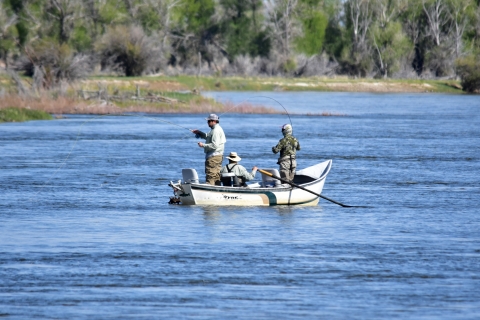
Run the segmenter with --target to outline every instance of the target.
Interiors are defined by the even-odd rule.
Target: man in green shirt
[[[277,163],[280,165],[280,177],[286,180],[291,181],[293,180],[295,173],[297,164],[296,161],[296,151],[300,149],[300,145],[298,141],[292,134],[293,130],[291,124],[286,124],[282,126],[282,133],[284,136],[275,147],[272,148],[273,153],[276,154],[280,151],[280,156]]]
[[[204,149],[205,157],[205,165],[206,183],[213,185],[221,185],[220,178],[220,172],[223,160],[224,146],[226,142],[226,138],[223,130],[219,124],[219,117],[215,114],[211,114],[204,120],[207,120],[208,126],[212,129],[208,134],[196,129],[191,131],[196,134],[196,137],[206,139],[205,143],[201,142],[198,142],[198,146]]]

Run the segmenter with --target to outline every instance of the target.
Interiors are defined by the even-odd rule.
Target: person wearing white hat
[[[220,174],[231,173],[235,173],[234,182],[234,186],[246,186],[246,181],[250,181],[250,180],[254,179],[258,168],[254,166],[251,173],[246,170],[247,169],[238,163],[241,159],[236,152],[230,152],[229,156],[225,157],[229,160],[229,164],[225,165],[221,170]],[[230,186],[230,177],[222,178],[222,182],[226,185]]]
[[[205,157],[205,165],[206,183],[213,185],[221,185],[220,172],[222,165],[224,149],[224,146],[226,142],[226,138],[223,130],[219,124],[219,117],[215,114],[211,114],[204,120],[207,120],[208,126],[212,129],[208,134],[196,129],[190,130],[195,134],[197,138],[202,138],[206,140],[205,143],[201,142],[198,142],[198,146],[204,149]]]
[[[284,136],[278,143],[275,147],[272,148],[273,153],[276,154],[280,151],[280,155],[277,164],[281,165],[280,166],[280,177],[286,180],[291,181],[293,180],[295,173],[297,164],[296,159],[296,151],[300,149],[300,144],[298,140],[292,135],[293,130],[291,124],[284,124],[282,127],[282,133]]]

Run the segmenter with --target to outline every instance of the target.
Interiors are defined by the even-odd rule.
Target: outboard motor
[[[182,175],[184,183],[199,183],[199,180],[198,175],[195,169],[187,168],[189,169],[182,169]]]

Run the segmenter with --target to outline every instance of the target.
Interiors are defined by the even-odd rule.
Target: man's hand
[[[204,147],[204,143],[200,142],[198,142],[198,146],[202,148]]]
[[[252,171],[257,171],[258,169],[255,165],[252,169]]]
[[[198,134],[199,132],[199,130],[198,129],[194,129],[189,131],[193,132],[191,133]]]

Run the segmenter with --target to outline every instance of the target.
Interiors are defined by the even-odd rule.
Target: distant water
[[[282,109],[277,102],[260,96],[268,96],[280,102],[290,115],[242,115],[231,112],[221,115],[221,122],[228,139],[226,151],[238,151],[245,167],[276,167],[276,158],[270,151],[281,137],[280,126],[291,121],[302,148],[298,155],[299,167],[306,167],[328,159],[334,160],[322,194],[343,203],[368,208],[342,208],[323,199],[317,207],[247,207],[243,208],[174,206],[167,203],[172,193],[167,183],[181,178],[181,168],[195,168],[203,179],[203,154],[192,134],[182,127],[206,130],[205,115],[117,116],[70,116],[63,120],[0,124],[0,316],[9,319],[41,318],[52,319],[188,318],[197,319],[479,319],[480,313],[480,98],[476,96],[428,94],[276,93],[253,93],[213,92],[210,96],[238,104],[245,100]],[[306,116],[323,112],[344,115],[332,117]]]

